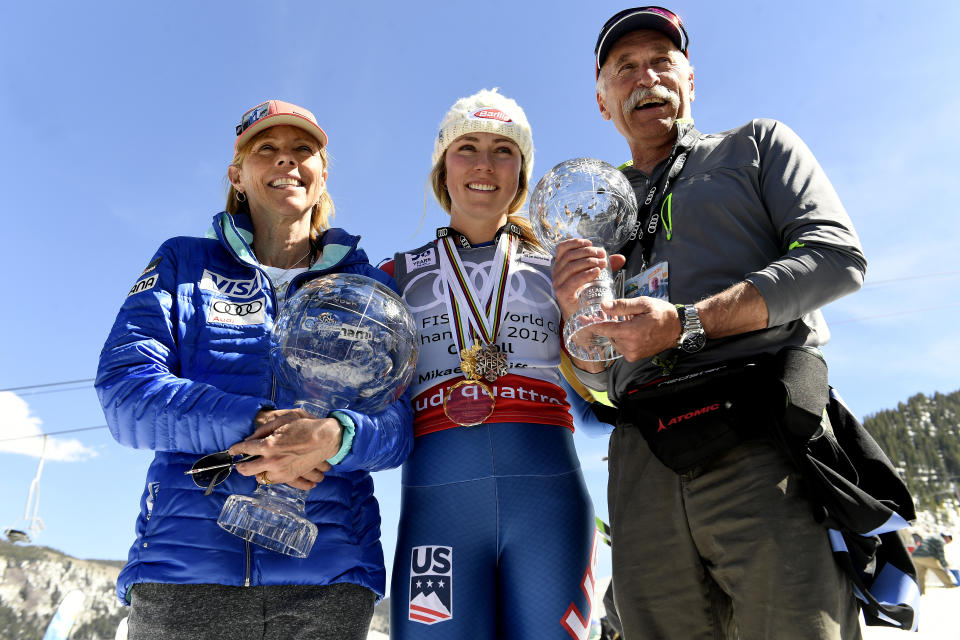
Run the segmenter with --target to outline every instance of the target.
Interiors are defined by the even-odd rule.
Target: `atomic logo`
[[[661,418],[658,420],[659,424],[657,431],[662,431],[684,420],[690,420],[704,415],[711,412],[718,410],[720,407],[719,403],[714,403],[686,413],[678,415],[669,419],[665,426]]]

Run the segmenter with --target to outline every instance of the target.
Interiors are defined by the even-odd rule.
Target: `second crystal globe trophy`
[[[297,406],[320,418],[325,418],[335,409],[348,409],[367,414],[379,413],[403,394],[412,379],[418,352],[415,324],[400,297],[387,287],[373,279],[355,274],[330,274],[313,279],[296,292],[283,306],[271,335],[271,362],[279,382],[295,392]],[[317,534],[317,527],[306,517],[305,508],[308,492],[282,484],[258,485],[253,495],[232,495],[227,499],[217,523],[227,531],[261,546],[289,555],[302,558],[308,555]]]
[[[534,189],[530,201],[530,219],[537,239],[546,250],[555,255],[557,244],[571,238],[588,239],[593,245],[603,247],[609,255],[624,245],[634,230],[637,216],[637,202],[633,189],[624,174],[608,163],[593,158],[577,158],[560,163],[543,176]],[[594,324],[619,320],[605,313],[599,303],[614,299],[612,274],[608,266],[601,275],[578,293],[580,308],[564,323],[564,343],[571,355],[586,361],[608,361],[621,356],[608,340],[585,330]]]

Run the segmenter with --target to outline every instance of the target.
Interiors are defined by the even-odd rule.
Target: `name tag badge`
[[[667,261],[663,261],[654,265],[642,272],[626,280],[624,284],[624,298],[632,298],[644,296],[659,298],[669,301],[669,290],[668,267]]]

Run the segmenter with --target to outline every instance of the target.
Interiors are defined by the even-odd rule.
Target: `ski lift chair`
[[[23,543],[30,544],[31,539],[27,531],[20,530],[20,529],[9,528],[4,531],[4,535],[7,540],[12,543]]]

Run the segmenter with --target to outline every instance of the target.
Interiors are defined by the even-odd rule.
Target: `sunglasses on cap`
[[[205,489],[204,495],[210,495],[212,489],[225,481],[237,464],[258,459],[261,456],[253,455],[232,456],[227,450],[203,456],[184,474],[189,475],[197,486]]]
[[[236,127],[236,136],[240,135],[251,126],[258,121],[269,115],[270,107],[270,103],[266,102],[251,109],[242,115],[240,122]]]
[[[659,31],[670,38],[680,51],[688,57],[689,38],[682,21],[680,17],[670,10],[659,6],[646,6],[626,9],[619,12],[606,21],[600,31],[595,49],[596,67],[597,72],[616,40],[630,31],[642,29],[651,29]]]

